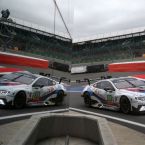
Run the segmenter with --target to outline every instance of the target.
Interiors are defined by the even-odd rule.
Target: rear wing
[[[94,81],[91,79],[85,78],[82,80],[76,80],[76,84],[77,83],[87,82],[90,86],[91,82],[91,81]]]
[[[69,82],[70,84],[71,80],[64,77],[61,77],[59,80],[59,85],[62,81],[67,82]]]

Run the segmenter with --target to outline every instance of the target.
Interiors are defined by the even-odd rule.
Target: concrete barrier
[[[87,66],[75,66],[77,67],[72,67],[71,70],[72,75],[73,74],[82,73],[86,73],[87,71]]]
[[[38,143],[40,141],[44,140],[48,138],[59,137],[68,135],[74,137],[86,139],[93,142],[97,145],[117,145],[117,144],[107,123],[106,119],[101,118],[99,117],[87,115],[83,115],[59,114],[44,114],[46,115],[41,115],[33,116],[23,127],[18,133],[11,141],[8,145],[34,145]]]

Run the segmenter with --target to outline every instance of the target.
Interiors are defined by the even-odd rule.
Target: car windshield
[[[15,79],[15,80],[13,81],[18,82],[29,85],[30,84],[35,80],[35,77],[33,77],[29,75],[25,75],[21,76]]]
[[[19,73],[12,73],[10,74],[6,74],[1,77],[1,80],[10,80],[11,81],[17,78],[18,77],[19,77],[23,74]]]
[[[137,87],[145,86],[145,82],[134,78],[127,78],[126,80],[132,84]]]
[[[112,81],[116,88],[120,89],[133,88],[134,86],[134,85],[130,83],[125,80],[121,79],[116,79],[118,80],[114,80]]]
[[[6,80],[13,81],[25,84],[29,85],[30,84],[36,79],[36,77],[32,75],[23,73],[10,73],[12,74],[8,74],[1,77],[1,80]]]

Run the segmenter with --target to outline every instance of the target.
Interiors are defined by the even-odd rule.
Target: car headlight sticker
[[[10,91],[4,90],[0,90],[0,94],[2,95],[6,95],[10,94]]]
[[[135,97],[135,99],[141,101],[145,101],[145,97]]]

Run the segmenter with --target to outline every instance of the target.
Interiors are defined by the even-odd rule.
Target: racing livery
[[[57,105],[62,103],[65,95],[66,95],[66,90],[64,86],[60,83],[45,76],[38,75],[30,73],[18,72],[12,72],[14,73],[3,75],[0,79],[0,105],[7,106],[5,105],[10,105],[15,107],[16,108],[22,108],[26,105]]]
[[[87,85],[83,90],[81,95],[84,99],[84,103],[88,106],[92,106],[95,107],[108,109],[115,110],[120,110],[124,113],[136,112],[140,112],[145,111],[145,82],[142,81],[136,78],[130,77],[124,77],[120,78],[112,78],[108,79],[100,80],[92,84]]]

